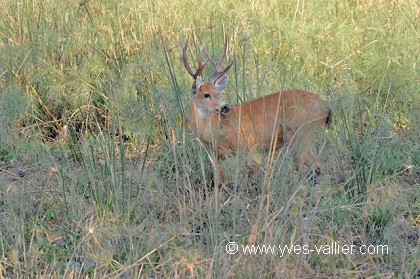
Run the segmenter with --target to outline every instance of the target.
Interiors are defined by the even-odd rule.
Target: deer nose
[[[227,104],[226,104],[221,108],[221,112],[224,113],[228,113],[230,110],[230,106]]]

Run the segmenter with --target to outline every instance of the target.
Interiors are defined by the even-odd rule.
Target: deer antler
[[[221,65],[224,59],[225,59],[227,48],[228,38],[229,37],[225,36],[225,40],[223,52],[218,61],[215,61],[210,55],[206,48],[206,52],[209,60],[213,66],[214,70],[213,74],[211,75],[210,82],[214,83],[220,78],[227,73],[233,64],[234,60],[234,58],[232,59],[225,69],[222,70]]]
[[[187,56],[187,52],[189,37],[187,37],[182,50],[182,59],[185,67],[188,72],[194,79],[194,80],[199,76],[201,75],[202,71],[207,63],[209,61],[203,62],[202,58],[202,54],[204,46],[201,48],[200,53],[198,59],[198,68],[196,72],[194,73],[190,66],[188,62]]]

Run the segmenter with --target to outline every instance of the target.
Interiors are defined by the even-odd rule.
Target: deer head
[[[187,51],[189,38],[188,36],[184,44],[182,52],[182,59],[185,67],[188,72],[194,79],[194,81],[191,87],[190,91],[192,95],[191,101],[194,105],[197,112],[200,117],[207,117],[212,113],[216,112],[227,113],[231,110],[228,104],[220,98],[219,94],[228,84],[229,77],[228,77],[227,73],[233,64],[233,59],[223,70],[221,65],[226,56],[227,46],[227,38],[225,38],[224,49],[220,58],[216,61],[210,56],[204,44],[201,48],[198,58],[198,69],[194,72],[188,62],[187,55]],[[204,68],[209,60],[213,66],[214,70],[208,83],[204,83],[200,77]],[[207,56],[207,60],[204,63],[202,57],[204,50]]]

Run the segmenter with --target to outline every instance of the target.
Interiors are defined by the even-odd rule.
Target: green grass
[[[17,1],[5,0],[0,6],[0,277],[62,277],[121,278],[178,277],[250,278],[341,277],[418,277],[420,209],[419,82],[419,7],[416,1],[165,1]],[[262,155],[262,171],[255,177],[250,174],[245,154],[221,161],[227,174],[223,182],[214,177],[211,157],[189,131],[187,114],[191,79],[180,61],[181,45],[190,34],[190,63],[204,41],[211,53],[220,54],[224,32],[229,36],[228,60],[235,54],[236,60],[230,72],[230,84],[224,95],[232,104],[286,88],[302,88],[315,92],[330,102],[334,112],[333,125],[318,142],[317,150],[323,171],[315,182],[309,173],[297,173],[285,149]],[[332,241],[351,245],[389,245],[390,254],[351,254],[323,255],[319,253],[278,255],[228,255],[224,247],[230,240],[242,245],[326,245]],[[205,68],[204,77],[208,77],[210,70]]]

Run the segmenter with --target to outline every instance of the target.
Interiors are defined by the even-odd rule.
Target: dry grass
[[[184,278],[189,277],[223,278],[414,277],[419,275],[418,262],[420,208],[420,180],[418,64],[418,29],[419,7],[415,1],[227,1],[223,2],[147,1],[117,1],[3,1],[0,6],[0,194],[0,277]],[[186,117],[190,80],[179,59],[182,41],[193,32],[192,53],[205,41],[211,52],[219,53],[224,31],[230,36],[229,55],[236,54],[236,61],[231,71],[231,83],[225,94],[226,99],[233,103],[285,88],[305,88],[318,93],[330,102],[334,111],[334,124],[319,141],[317,149],[323,168],[322,175],[314,180],[311,172],[296,173],[285,148],[263,157],[263,171],[252,177],[241,155],[222,161],[229,173],[225,181],[214,181],[210,159],[204,149],[190,134]],[[335,242],[356,246],[389,245],[389,254],[325,254],[314,252],[303,254],[227,254],[225,247],[230,240],[242,245],[309,245],[313,247]]]

